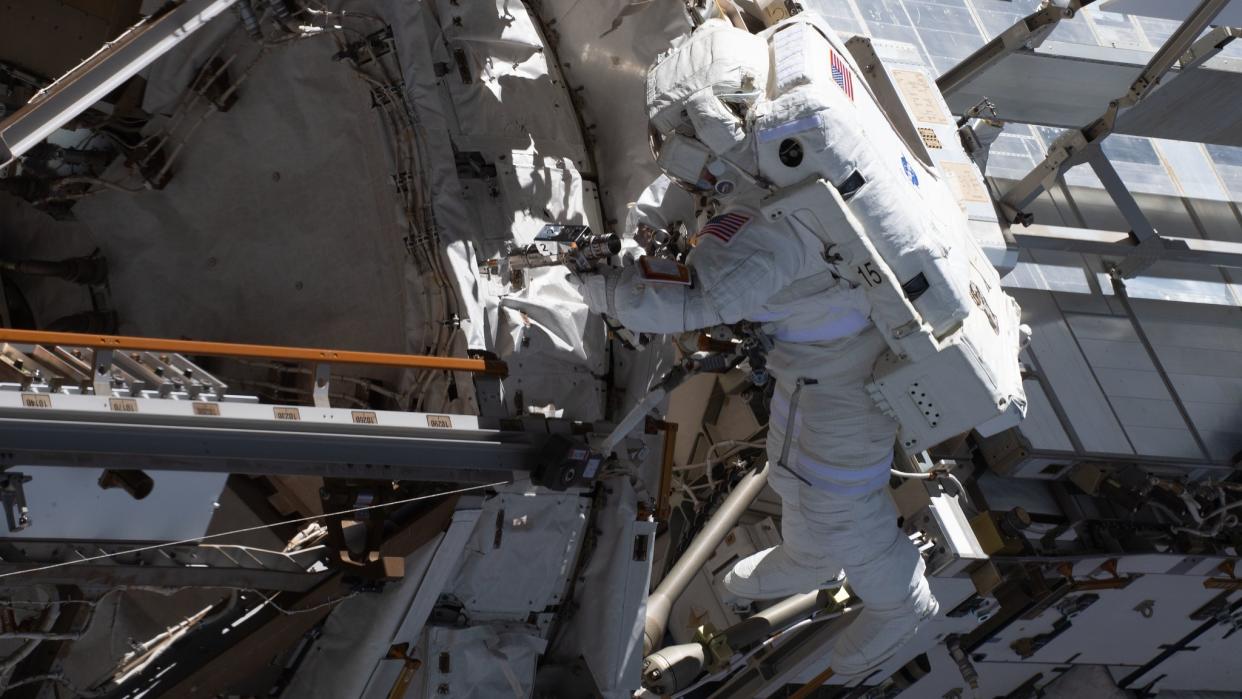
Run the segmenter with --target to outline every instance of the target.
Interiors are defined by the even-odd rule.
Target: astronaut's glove
[[[610,267],[601,267],[593,271],[584,273],[572,271],[566,275],[566,280],[578,290],[588,308],[595,313],[604,314],[610,314],[609,290],[615,287],[616,279],[619,275],[620,271]]]
[[[624,238],[622,241],[622,248],[619,254],[620,259],[623,266],[627,266],[635,263],[638,259],[646,254],[650,254],[648,250],[643,247],[637,239],[633,238]]]

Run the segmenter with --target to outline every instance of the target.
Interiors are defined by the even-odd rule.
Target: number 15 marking
[[[879,287],[883,282],[883,278],[880,272],[874,267],[873,263],[869,261],[862,265],[856,267],[856,272],[869,287]]]

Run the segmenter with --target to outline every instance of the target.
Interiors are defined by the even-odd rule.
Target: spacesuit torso
[[[621,275],[613,289],[613,307],[618,321],[632,329],[654,332],[677,332],[748,320],[760,324],[776,342],[813,343],[831,341],[857,333],[869,326],[865,295],[839,278],[823,257],[823,244],[812,235],[786,223],[772,224],[761,220],[753,208],[735,204],[708,219],[692,239],[694,246],[686,260],[691,276],[689,283],[645,272],[642,264]]]
[[[717,212],[698,228],[685,266],[644,258],[622,269],[586,279],[587,301],[633,331],[669,333],[700,329],[747,320],[758,324],[773,343],[767,366],[778,382],[772,403],[768,449],[771,462],[797,475],[799,479],[829,491],[851,494],[872,490],[886,483],[896,425],[876,408],[863,386],[884,345],[868,316],[868,304],[864,291],[841,278],[824,256],[823,241],[793,220],[769,222],[743,200],[718,204]],[[658,208],[640,200],[637,207],[643,219],[658,225],[665,217]]]

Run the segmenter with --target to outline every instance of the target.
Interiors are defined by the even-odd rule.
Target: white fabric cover
[[[796,510],[800,516],[801,532],[786,542],[791,554],[808,566],[842,565],[852,590],[864,601],[864,611],[846,629],[835,645],[830,662],[835,672],[844,676],[861,673],[883,661],[912,636],[920,621],[935,614],[938,607],[924,576],[925,565],[916,548],[896,526],[897,512],[886,490],[877,489],[862,495],[841,496],[820,488],[807,486],[784,468],[770,468],[769,484],[780,497],[786,511]]]
[[[489,626],[454,628],[430,626],[426,632],[427,657],[435,660],[424,663],[415,676],[420,680],[409,692],[410,696],[429,697],[447,696],[463,699],[495,699],[511,697],[521,699],[534,695],[534,678],[537,661],[546,648],[547,640],[523,630],[505,631]],[[438,661],[445,652],[450,657],[445,667]]]
[[[819,589],[840,587],[845,582],[841,566],[828,560],[823,567],[808,567],[805,560],[793,553],[793,547],[786,543],[757,552],[740,560],[726,573],[723,582],[729,592],[741,598],[755,600],[778,599]],[[792,536],[808,539],[809,531],[795,509],[791,509],[786,502],[782,502],[782,532]]]
[[[745,138],[744,122],[721,100],[744,100],[743,95],[749,95],[751,100],[761,95],[766,85],[768,72],[768,50],[765,39],[734,27],[725,20],[709,20],[684,41],[659,58],[647,74],[647,109],[651,125],[665,135],[687,125],[692,126],[696,137],[716,153],[725,153]]]
[[[778,342],[769,355],[769,367],[777,379],[776,391],[771,403],[767,447],[770,464],[779,464],[789,442],[785,466],[818,487],[843,495],[862,495],[887,485],[898,424],[879,409],[865,388],[876,359],[887,347],[873,326],[864,332],[822,344]],[[799,378],[816,381],[798,389],[795,385]],[[796,390],[796,411],[792,407]]]
[[[840,187],[856,170],[866,181],[849,202],[852,213],[859,218],[880,255],[903,284],[923,273],[931,285],[914,305],[938,333],[949,329],[968,314],[971,301],[954,274],[947,274],[943,262],[954,248],[970,244],[966,223],[946,184],[906,146],[868,90],[866,81],[841,40],[824,23],[809,24],[809,12],[769,30],[777,67],[774,83],[786,89],[752,108],[753,128],[758,138],[759,172],[779,187],[792,186],[817,175]],[[786,165],[779,157],[780,145],[789,138],[800,143],[805,156],[797,166]],[[840,77],[852,94],[832,78],[831,54],[853,75]]]
[[[773,334],[794,333],[807,328],[819,328],[829,333],[843,323],[857,331],[858,319],[866,314],[866,301],[861,291],[838,282],[821,256],[822,245],[812,236],[785,225],[764,223],[757,212],[744,206],[724,211],[721,215],[737,213],[750,219],[727,243],[711,235],[702,235],[687,258],[696,282],[691,286],[646,281],[637,265],[620,270],[606,269],[586,281],[586,301],[595,311],[607,313],[630,329],[647,332],[678,332],[748,319],[762,322]]]
[[[681,188],[673,185],[667,176],[661,175],[645,188],[640,196],[628,209],[624,231],[626,238],[633,238],[640,224],[645,224],[653,229],[669,231],[678,221],[691,228],[696,219],[695,201],[693,195]]]
[[[767,31],[775,60],[771,95],[750,108],[759,172],[778,188],[763,207],[771,215],[783,207],[797,225],[805,225],[845,258],[839,273],[866,288],[875,323],[881,328],[892,351],[876,368],[871,391],[884,411],[901,423],[900,447],[912,454],[975,427],[988,434],[1018,424],[1026,405],[1017,359],[1020,321],[1016,304],[1001,290],[999,276],[969,231],[969,224],[950,187],[933,168],[921,143],[903,140],[901,133],[913,133],[909,117],[898,104],[883,110],[844,43],[814,13],[804,13]],[[827,206],[837,196],[816,182],[823,179],[840,189],[853,178],[845,205]],[[921,276],[927,288],[912,301],[899,288]],[[872,81],[881,86],[888,79],[883,65],[870,66]],[[797,161],[781,157],[796,143],[804,155]]]

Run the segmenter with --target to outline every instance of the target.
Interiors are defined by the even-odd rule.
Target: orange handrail
[[[418,369],[472,372],[507,377],[507,366],[503,361],[492,360],[325,349],[167,339],[25,330],[0,328],[0,342],[51,345],[61,345],[120,350],[134,350],[199,355],[245,357],[345,364],[388,366]]]

